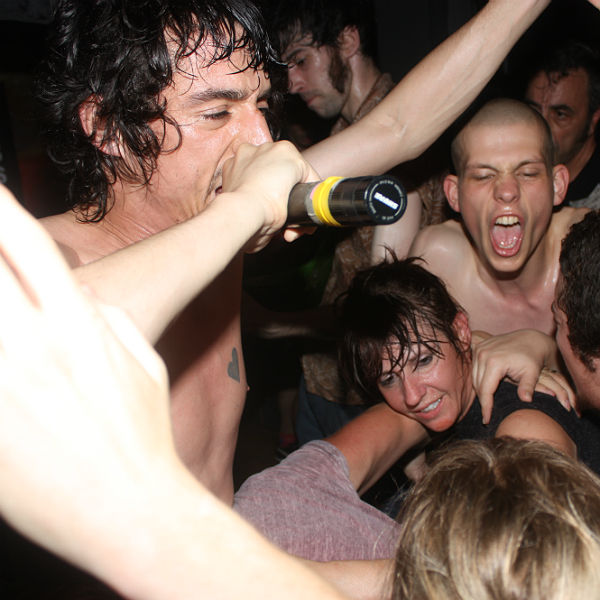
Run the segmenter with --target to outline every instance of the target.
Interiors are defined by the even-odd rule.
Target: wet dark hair
[[[287,0],[279,3],[275,12],[272,27],[273,39],[279,39],[279,49],[283,53],[289,44],[307,35],[311,36],[314,43],[317,47],[326,46],[336,47],[338,43],[338,37],[346,27],[356,27],[360,36],[362,54],[375,60],[377,53],[376,29],[373,4],[372,0]]]
[[[581,221],[572,225],[569,232],[562,242],[560,258],[560,266],[563,283],[557,296],[557,305],[565,313],[569,330],[568,340],[575,354],[590,371],[594,371],[593,359],[600,357],[600,211],[591,211]]]
[[[100,221],[109,210],[110,188],[118,178],[142,185],[148,183],[156,166],[158,154],[175,148],[162,148],[163,138],[148,125],[157,121],[175,127],[181,136],[177,124],[167,114],[161,93],[171,82],[180,62],[200,48],[210,48],[209,64],[228,58],[238,49],[247,49],[250,59],[247,69],[264,68],[274,87],[284,88],[285,75],[267,35],[261,15],[255,5],[247,0],[58,0],[45,69],[38,82],[38,95],[46,111],[49,155],[69,179],[68,202],[78,209],[82,220]],[[95,105],[95,130],[87,136],[80,122],[80,109],[87,100]],[[103,152],[101,147],[116,142],[126,149],[128,159]]]
[[[384,400],[377,385],[382,373],[382,357],[388,356],[393,367],[405,368],[411,348],[416,347],[418,356],[423,348],[438,356],[442,355],[440,344],[449,343],[463,360],[467,353],[453,325],[458,312],[464,312],[447,291],[442,281],[419,264],[420,258],[398,260],[392,256],[391,260],[361,271],[356,275],[347,291],[340,298],[338,305],[342,335],[339,350],[340,369],[347,385],[352,386],[368,401],[377,402]]]
[[[588,74],[589,82],[588,95],[590,115],[600,108],[600,54],[595,48],[579,40],[567,39],[556,43],[549,48],[545,45],[542,52],[533,58],[532,66],[529,70],[529,80],[538,73],[543,72],[549,77],[558,74],[561,78],[566,76],[574,70],[581,68]]]

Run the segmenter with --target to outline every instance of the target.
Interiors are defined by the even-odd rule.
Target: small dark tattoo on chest
[[[228,376],[238,382],[240,382],[240,373],[238,353],[235,347],[232,350],[232,358],[231,362],[229,362],[227,370]]]

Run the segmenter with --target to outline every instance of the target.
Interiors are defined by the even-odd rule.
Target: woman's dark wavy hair
[[[160,97],[161,91],[170,84],[181,60],[192,54],[208,40],[215,45],[210,64],[229,57],[239,48],[247,49],[251,58],[248,68],[264,68],[274,87],[283,89],[284,74],[257,7],[250,0],[58,0],[50,48],[44,71],[38,82],[38,94],[47,114],[50,157],[69,178],[68,200],[72,207],[78,207],[82,221],[100,221],[109,210],[110,187],[118,179],[142,185],[149,182],[161,152],[174,149],[162,149],[162,136],[155,133],[148,123],[161,120],[164,128],[177,125],[166,113],[165,103]],[[83,130],[79,114],[80,106],[89,99],[95,104],[95,123],[103,125],[89,135]],[[127,149],[128,160],[105,153],[99,148],[116,140]],[[177,43],[177,51],[173,56],[164,33]]]
[[[560,258],[560,268],[563,284],[557,296],[557,305],[565,313],[569,330],[568,340],[574,352],[590,371],[594,371],[593,359],[600,358],[600,211],[591,211],[579,222],[572,225],[569,232],[562,242]]]
[[[421,259],[413,258],[398,261],[392,254],[392,260],[361,271],[356,275],[347,291],[340,297],[338,305],[342,335],[339,351],[340,370],[347,384],[354,387],[367,401],[376,402],[384,400],[377,385],[382,373],[382,357],[388,356],[393,367],[405,368],[412,346],[416,347],[417,357],[423,347],[437,356],[442,356],[441,343],[450,343],[463,360],[466,356],[466,352],[453,326],[457,312],[464,312],[448,292],[440,279],[418,264]]]

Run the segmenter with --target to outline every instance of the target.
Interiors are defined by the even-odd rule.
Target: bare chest
[[[246,391],[246,381],[241,344],[240,317],[240,282],[226,271],[195,299],[176,319],[163,334],[156,347],[166,363],[170,377],[173,401],[178,401],[183,397],[197,399],[201,396],[203,404],[212,405],[218,401],[230,403],[243,402]]]
[[[554,323],[551,308],[554,296],[554,285],[548,285],[530,294],[526,294],[514,291],[507,293],[499,293],[482,286],[473,286],[465,293],[454,294],[458,301],[466,310],[469,316],[469,322],[472,329],[480,329],[492,334],[501,334],[519,329],[530,328],[539,330],[552,336],[554,330]]]

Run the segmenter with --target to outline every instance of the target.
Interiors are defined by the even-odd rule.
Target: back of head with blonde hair
[[[586,467],[541,442],[498,438],[483,442],[464,441],[447,448],[440,454],[429,472],[410,493],[400,516],[403,528],[397,553],[392,598],[396,600],[527,600],[548,600],[570,598],[600,599],[600,480]]]

